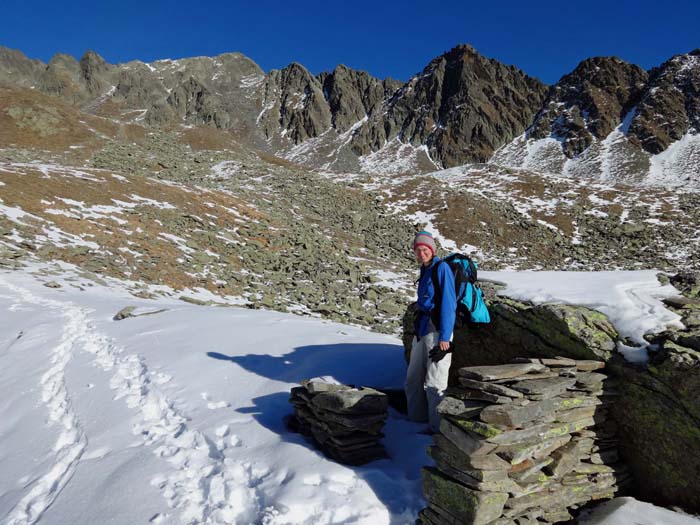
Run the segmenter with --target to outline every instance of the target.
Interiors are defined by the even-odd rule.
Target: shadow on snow
[[[302,346],[285,355],[275,356],[266,354],[228,355],[216,352],[207,352],[207,357],[236,364],[248,371],[272,380],[299,384],[300,380],[321,377],[332,378],[343,384],[358,386],[370,386],[402,395],[402,387],[405,376],[405,365],[402,346],[387,344],[331,344]],[[391,523],[406,523],[421,507],[421,502],[415,500],[420,493],[420,465],[432,463],[424,452],[429,442],[429,437],[415,434],[425,426],[413,423],[391,408],[386,427],[384,441],[391,458],[387,460],[378,460],[359,467],[348,466],[371,487],[378,499],[385,504],[392,517]],[[291,415],[293,411],[288,392],[280,392],[253,398],[254,406],[238,408],[237,412],[251,415],[260,424],[277,434],[285,441],[310,448],[318,455],[322,455],[309,440],[287,428],[281,414]]]

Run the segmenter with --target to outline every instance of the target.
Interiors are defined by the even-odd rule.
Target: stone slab
[[[591,417],[583,419],[564,423],[547,423],[533,426],[519,430],[513,430],[502,432],[496,435],[486,438],[490,442],[500,445],[510,445],[530,442],[534,440],[541,440],[545,441],[560,436],[585,428],[594,426],[595,422]]]
[[[504,384],[509,385],[517,381],[529,380],[544,379],[554,378],[559,377],[559,373],[557,372],[547,370],[540,372],[527,374],[506,379],[496,380],[495,383],[500,384]]]
[[[582,371],[592,371],[601,369],[605,368],[605,362],[601,361],[591,360],[576,360],[576,366],[577,370]]]
[[[457,417],[470,417],[477,416],[485,406],[489,406],[488,402],[465,399],[459,399],[451,396],[447,396],[442,399],[437,408],[438,412],[443,415],[449,415]]]
[[[463,387],[475,390],[513,398],[520,398],[524,397],[523,393],[503,385],[492,383],[479,381],[463,377],[459,377],[459,382]]]
[[[598,408],[594,406],[595,407],[588,407],[580,408],[557,412],[556,417],[557,422],[570,422],[578,420],[587,418],[591,418],[595,415]]]
[[[513,389],[521,392],[526,395],[537,395],[542,396],[546,399],[552,398],[572,387],[576,382],[576,378],[560,377],[556,377],[534,380],[529,380],[519,381],[509,386]]]
[[[572,472],[579,463],[581,454],[578,447],[578,443],[573,441],[552,452],[551,458],[554,460],[546,469],[547,472],[556,478],[562,478]]]
[[[543,401],[530,403],[523,406],[508,404],[488,406],[481,411],[479,418],[486,423],[511,427],[521,427],[525,425],[538,420],[542,422],[546,420],[547,416],[553,415],[560,403],[553,400],[545,400]]]
[[[464,367],[458,370],[459,376],[480,381],[489,381],[512,378],[526,374],[530,372],[537,372],[547,370],[543,364],[528,362],[530,363],[521,363],[501,365]]]
[[[558,448],[571,441],[571,435],[565,435],[545,441],[538,439],[528,443],[512,445],[501,445],[493,452],[498,456],[512,464],[517,464],[529,459],[545,457]]]
[[[594,386],[598,386],[609,378],[604,374],[594,372],[588,373],[581,373],[577,375],[576,386],[586,386],[590,387]]]
[[[496,449],[497,445],[489,443],[454,424],[446,418],[442,418],[440,424],[440,430],[443,435],[465,454],[478,456],[487,454]]]
[[[485,439],[496,437],[503,432],[503,427],[499,428],[498,426],[488,424],[481,421],[448,417],[449,420],[456,426],[473,434]]]
[[[327,392],[348,390],[353,388],[347,385],[323,382],[322,381],[318,381],[302,380],[301,385],[305,388],[308,393],[313,394],[323,392]]]
[[[506,472],[512,465],[494,454],[480,455],[467,455],[448,439],[443,435],[438,433],[433,436],[434,444],[450,456],[452,462],[455,467],[469,472],[472,476],[482,479],[490,475],[498,476],[497,472]],[[478,477],[483,475],[483,478]],[[492,472],[495,474],[488,474]]]
[[[507,493],[475,491],[451,479],[432,467],[424,467],[422,471],[423,494],[428,501],[449,510],[456,518],[473,525],[485,525],[500,517],[508,497]]]
[[[502,472],[502,477],[485,481],[479,480],[461,470],[456,468],[450,463],[449,458],[442,454],[439,448],[435,447],[431,447],[430,455],[434,460],[437,467],[440,471],[449,477],[458,481],[471,489],[482,491],[505,492],[509,492],[514,488],[515,484],[506,474]]]
[[[546,457],[539,459],[530,459],[520,464],[514,465],[509,474],[510,478],[519,483],[544,483],[550,478],[541,470],[555,461],[550,457]]]
[[[386,395],[373,389],[365,388],[360,389],[335,390],[320,392],[312,397],[311,403],[315,406],[324,410],[340,414],[386,414],[388,407],[388,399]]]
[[[505,404],[513,402],[513,398],[508,397],[472,389],[448,387],[445,391],[445,395],[459,399],[468,400],[477,400],[491,402],[489,403]]]
[[[576,360],[564,357],[558,357],[554,358],[542,358],[541,363],[549,367],[556,367],[554,368],[563,367],[576,367]]]

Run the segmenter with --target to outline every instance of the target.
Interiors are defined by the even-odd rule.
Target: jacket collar
[[[430,270],[437,264],[441,261],[440,257],[436,256],[434,256],[431,261],[430,265],[426,267],[426,266],[421,265],[420,270],[420,274],[421,276],[426,272],[424,271]]]

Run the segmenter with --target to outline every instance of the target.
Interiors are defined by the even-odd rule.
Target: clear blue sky
[[[484,55],[518,67],[548,83],[553,83],[585,57],[614,55],[648,69],[675,55],[700,47],[700,0],[665,1],[587,0],[581,2],[522,0],[517,2],[484,0],[386,1],[285,1],[190,0],[186,2],[155,0],[86,1],[64,0],[0,0],[0,45],[21,50],[30,57],[47,62],[54,53],[63,52],[79,57],[88,49],[93,49],[112,64],[137,59],[145,61],[241,51],[266,70],[283,67],[294,60],[301,63],[314,73],[329,70],[339,63],[379,76],[406,80],[421,69],[432,59],[460,43],[470,43]]]

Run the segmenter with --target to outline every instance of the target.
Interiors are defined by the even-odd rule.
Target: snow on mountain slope
[[[662,186],[681,186],[685,189],[696,188],[700,187],[700,134],[686,134],[683,138],[673,143],[663,152],[651,157],[649,174],[647,182],[651,184]]]
[[[634,114],[632,110],[627,118],[603,140],[595,140],[586,150],[572,158],[567,158],[563,151],[561,141],[555,136],[539,139],[531,139],[524,133],[494,153],[489,163],[497,166],[526,169],[566,177],[597,180],[601,182],[638,184],[645,187],[682,188],[689,191],[700,191],[700,135],[689,132],[681,139],[673,143],[662,153],[650,155],[632,144],[625,133]]]
[[[427,170],[431,171],[440,167],[431,159],[427,145],[415,146],[409,143],[404,143],[397,137],[383,145],[381,149],[360,157],[359,161],[362,173],[378,174],[385,175],[422,172]]]

